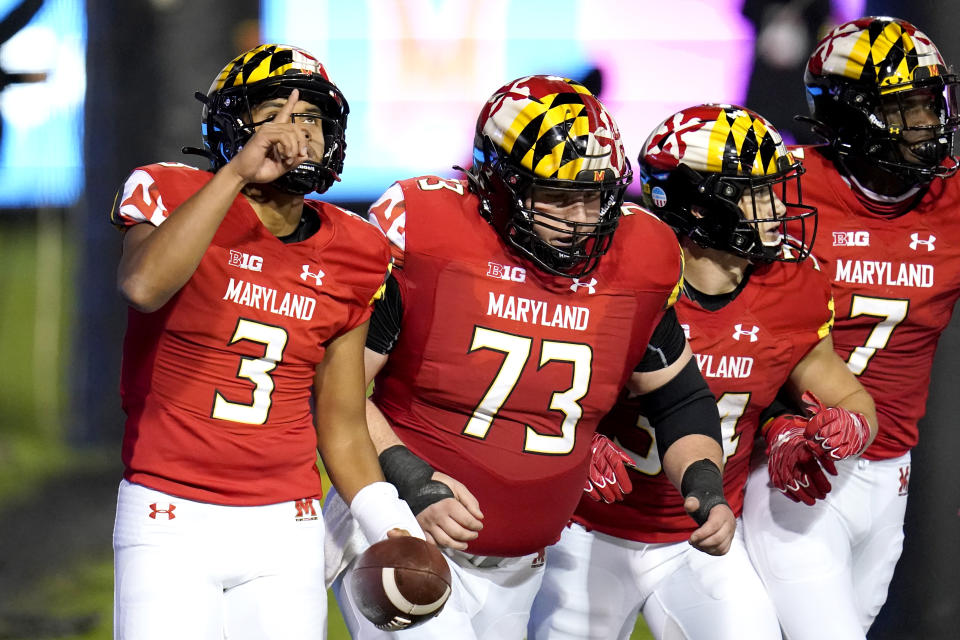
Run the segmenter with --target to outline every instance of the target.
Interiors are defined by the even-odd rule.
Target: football
[[[435,616],[441,611],[451,592],[451,572],[444,557],[437,547],[419,538],[404,536],[383,540],[371,546],[357,558],[350,587],[353,600],[364,616],[381,630],[394,631],[410,628]]]

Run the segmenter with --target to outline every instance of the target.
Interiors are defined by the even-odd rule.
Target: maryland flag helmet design
[[[778,131],[764,118],[751,110],[733,105],[705,104],[682,110],[670,116],[650,134],[638,156],[644,203],[680,235],[688,236],[701,246],[730,252],[757,262],[804,260],[812,249],[816,228],[816,209],[802,204],[800,181],[803,167],[786,148]]]
[[[326,191],[342,172],[346,145],[345,132],[349,107],[342,93],[330,80],[322,64],[308,52],[292,46],[265,43],[244,53],[228,63],[216,77],[205,96],[198,93],[197,97],[203,102],[202,120],[203,154],[210,159],[213,170],[217,170],[231,160],[253,134],[259,122],[253,122],[252,108],[265,101],[288,96],[294,88],[300,90],[300,99],[318,107],[322,113],[325,149],[320,162],[307,161],[278,178],[273,184],[284,191],[301,194]]]
[[[632,179],[632,171],[626,158],[617,125],[601,102],[578,82],[561,77],[540,75],[520,78],[498,89],[481,109],[475,132],[473,167],[469,173],[472,187],[479,195],[483,213],[508,243],[549,274],[579,278],[592,271],[609,248],[618,222],[625,189]],[[600,198],[600,213],[597,221],[570,224],[558,217],[534,210],[527,201],[533,187],[584,193],[585,198]],[[562,232],[569,240],[558,247],[546,242],[537,233],[537,228]]]
[[[815,130],[829,140],[837,153],[861,156],[913,183],[925,183],[936,177],[952,175],[958,168],[958,159],[953,156],[954,134],[960,124],[958,112],[958,82],[931,39],[907,21],[888,17],[866,17],[839,25],[820,41],[808,61],[804,77],[808,103]]]

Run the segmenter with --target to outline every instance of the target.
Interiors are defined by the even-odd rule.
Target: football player
[[[496,91],[480,112],[475,133],[473,165],[462,180],[426,176],[395,182],[369,211],[391,241],[397,266],[377,307],[367,345],[367,376],[377,378],[368,418],[386,475],[410,504],[428,536],[445,549],[454,575],[453,595],[437,618],[401,633],[403,637],[517,639],[525,636],[530,607],[542,577],[544,548],[557,540],[582,494],[597,422],[612,406],[625,383],[640,396],[657,427],[665,474],[685,492],[678,499],[703,525],[690,534],[691,543],[711,553],[725,553],[734,532],[734,515],[722,499],[718,413],[672,310],[683,268],[679,246],[670,228],[649,214],[621,211],[623,193],[632,176],[616,124],[604,106],[582,84],[552,75],[519,78]],[[358,615],[349,593],[350,569],[334,585],[350,632],[357,638],[387,637]],[[351,540],[349,515],[331,497],[323,508],[335,540]]]
[[[804,168],[787,150],[777,130],[759,114],[738,106],[707,104],[684,109],[668,117],[648,138],[639,157],[644,203],[676,231],[684,251],[685,267],[683,288],[675,310],[714,397],[721,417],[724,458],[723,491],[734,513],[740,517],[751,456],[763,413],[784,383],[797,398],[810,391],[831,409],[816,403],[819,433],[806,434],[807,420],[781,418],[766,424],[765,435],[774,474],[785,490],[809,503],[830,488],[818,459],[827,453],[816,438],[831,434],[829,444],[838,458],[863,450],[876,419],[871,398],[834,351],[829,332],[833,318],[829,282],[807,257],[816,227],[816,209],[784,193],[788,184],[799,184]],[[780,632],[773,606],[749,561],[739,530],[727,555],[716,557],[698,552],[685,542],[696,525],[679,506],[679,497],[659,465],[656,435],[638,399],[627,391],[599,428],[627,450],[626,466],[614,462],[615,471],[583,497],[570,525],[557,545],[548,549],[546,575],[532,613],[529,638],[628,638],[639,610],[656,638],[724,639],[780,639]],[[851,434],[833,435],[838,422],[851,422]],[[624,475],[631,492],[622,497],[615,481]]]
[[[917,423],[924,414],[934,350],[960,293],[960,228],[953,213],[960,207],[960,180],[952,177],[959,166],[952,147],[960,118],[957,112],[958,82],[929,38],[906,21],[887,17],[866,17],[837,26],[818,44],[807,64],[804,81],[813,125],[829,142],[822,146],[795,149],[806,168],[803,199],[820,210],[815,254],[832,282],[836,307],[834,347],[877,402],[878,436],[860,458],[837,462],[838,475],[826,500],[808,508],[769,490],[767,473],[761,467],[749,480],[743,517],[748,550],[775,604],[786,634],[793,640],[863,638],[881,608],[901,549],[910,467],[910,450],[918,441]]]
[[[130,306],[123,355],[121,395],[127,417],[122,453],[125,469],[119,492],[115,531],[115,638],[314,638],[326,624],[322,518],[318,518],[321,481],[316,463],[318,450],[335,485],[370,538],[379,540],[396,527],[421,533],[411,511],[384,479],[365,422],[363,352],[373,297],[382,286],[392,258],[382,234],[364,219],[329,204],[303,198],[309,191],[325,192],[342,171],[348,104],[316,58],[299,48],[272,44],[255,47],[226,65],[203,98],[202,133],[210,171],[171,162],[136,168],[119,191],[111,220],[125,232],[117,286]]]

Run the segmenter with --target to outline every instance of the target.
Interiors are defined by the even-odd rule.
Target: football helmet
[[[481,211],[507,242],[541,269],[555,275],[579,278],[592,271],[609,248],[619,220],[625,190],[632,178],[631,166],[625,156],[617,125],[604,106],[581,83],[557,76],[538,75],[520,78],[498,89],[481,110],[476,126],[472,167],[468,174],[471,185],[481,200]],[[596,222],[570,224],[562,218],[534,210],[529,200],[533,187],[596,194],[600,199],[600,213]],[[554,246],[541,238],[537,231],[560,231],[570,240],[562,246]]]
[[[934,178],[952,175],[960,165],[953,149],[955,133],[960,125],[957,78],[948,68],[934,43],[913,25],[903,20],[887,17],[866,17],[839,25],[820,41],[807,63],[804,78],[808,105],[814,130],[824,136],[840,156],[847,154],[862,157],[912,183],[926,183]],[[929,122],[910,126],[905,106],[911,96],[915,100],[928,100],[936,112]],[[911,160],[904,156],[903,146],[910,150]],[[895,108],[899,116],[891,118],[892,113]]]
[[[804,168],[787,150],[777,130],[765,119],[749,109],[733,105],[705,104],[682,110],[670,116],[649,135],[639,156],[639,170],[644,204],[679,234],[689,237],[700,246],[730,252],[755,262],[800,261],[810,255],[816,231],[816,208],[802,204],[800,180]],[[776,241],[765,240],[760,227],[768,228],[773,224],[779,225]],[[741,198],[749,194],[753,209],[752,216],[745,215],[740,206]],[[770,213],[777,199],[784,207],[783,215]]]
[[[349,107],[342,93],[330,80],[322,64],[308,52],[292,46],[264,43],[240,55],[226,65],[213,82],[206,95],[197,92],[197,98],[203,102],[202,121],[203,154],[209,158],[214,172],[228,163],[252,136],[260,122],[253,122],[252,108],[268,100],[287,97],[294,88],[299,90],[301,100],[309,102],[320,109],[324,136],[324,153],[319,162],[305,161],[271,183],[280,190],[297,194],[326,191],[342,172],[346,145],[345,132]]]

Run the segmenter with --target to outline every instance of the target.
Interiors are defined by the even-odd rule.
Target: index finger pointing
[[[290,118],[295,106],[299,100],[299,89],[293,89],[284,105],[272,120],[275,123],[286,123],[290,122]]]

